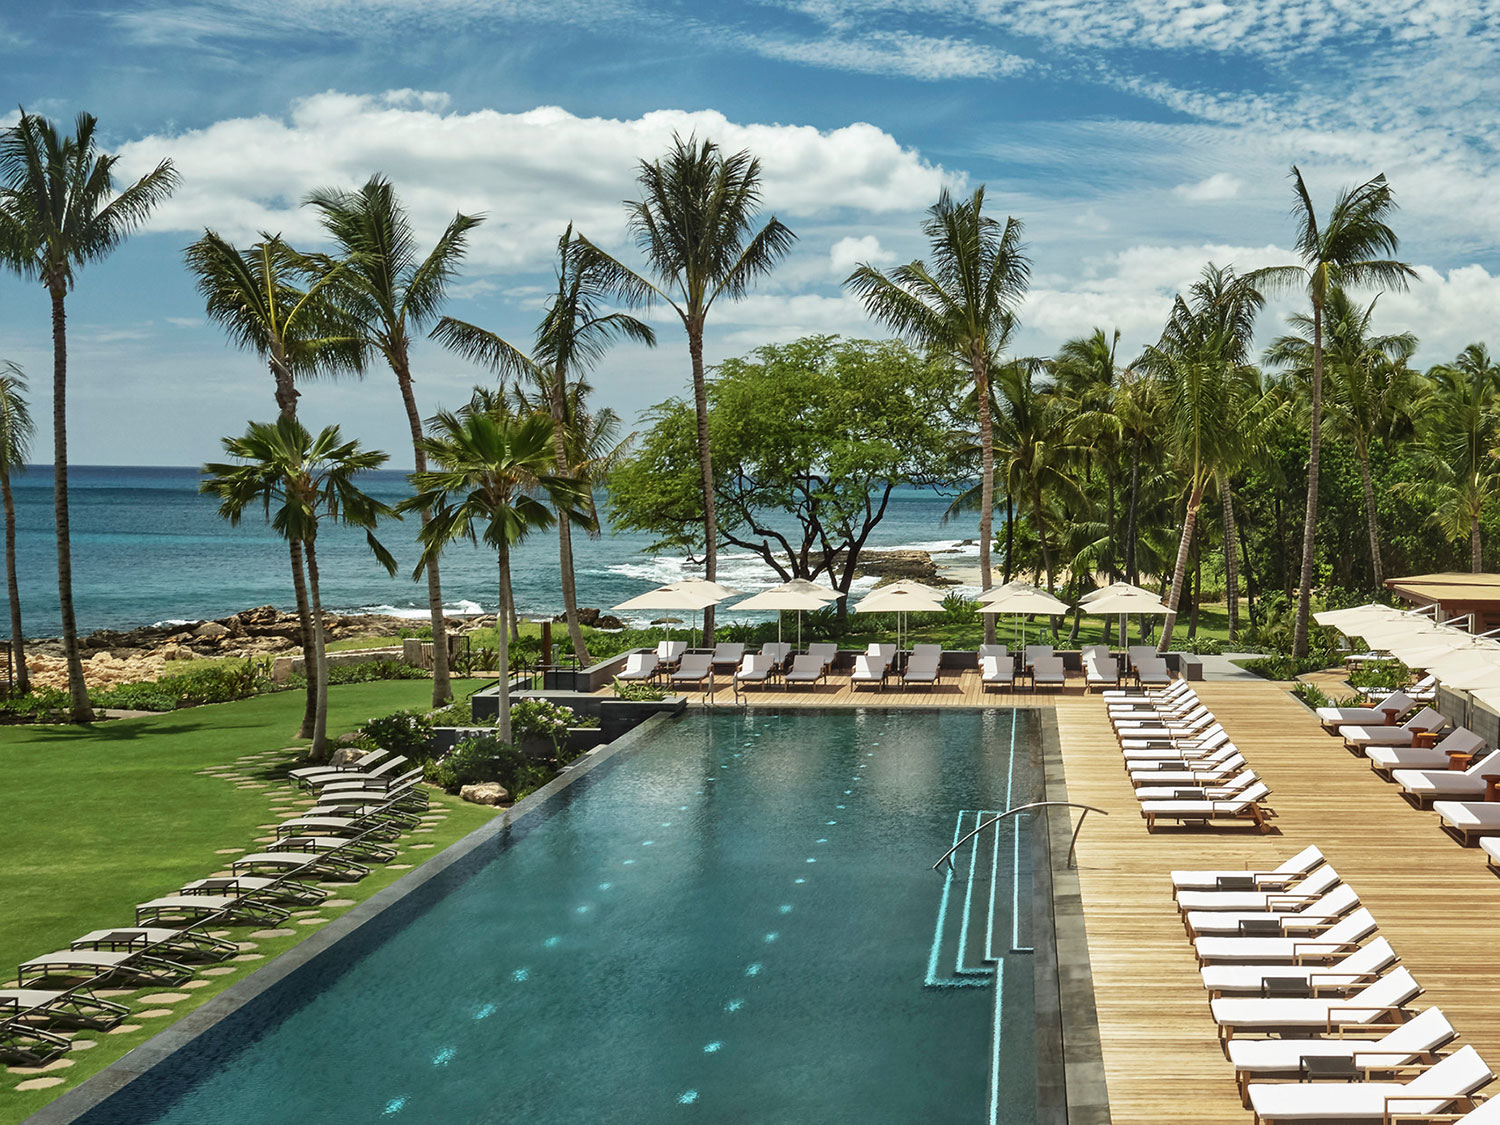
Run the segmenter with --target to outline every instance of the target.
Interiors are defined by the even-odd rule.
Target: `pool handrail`
[[[966,843],[985,829],[1014,814],[1038,808],[1057,806],[1084,809],[1083,813],[1074,829],[1067,857],[1067,867],[1074,867],[1074,853],[1078,836],[1088,812],[1097,812],[1103,815],[1109,815],[1107,810],[1079,803],[1059,801],[1040,801],[1015,807],[998,814],[990,820],[982,822],[952,845],[937,862],[933,864],[933,870],[937,870],[945,863],[953,870],[951,857]]]

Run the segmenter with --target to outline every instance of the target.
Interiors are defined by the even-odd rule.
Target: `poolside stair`
[[[990,987],[994,982],[998,965],[1005,955],[1032,953],[1030,922],[1032,813],[1020,813],[982,830],[952,856],[952,864],[943,868],[943,881],[924,984],[928,988]],[[999,815],[998,810],[959,810],[956,819],[953,842]]]

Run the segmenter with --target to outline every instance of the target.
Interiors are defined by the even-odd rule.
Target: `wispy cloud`
[[[944,37],[938,38],[902,31],[876,31],[861,35],[793,39],[788,37],[747,35],[740,44],[767,57],[822,67],[872,74],[908,77],[926,81],[957,79],[985,79],[1019,74],[1033,65],[1029,60],[968,39]]]
[[[1205,202],[1226,200],[1238,195],[1243,185],[1240,179],[1227,173],[1219,172],[1197,182],[1178,185],[1173,191],[1179,197],[1191,202]]]

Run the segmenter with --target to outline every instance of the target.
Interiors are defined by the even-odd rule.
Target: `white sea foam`
[[[351,609],[339,611],[354,614],[381,615],[413,620],[429,620],[431,611],[425,606],[397,606],[389,604],[376,604],[355,607]],[[477,602],[465,599],[444,602],[444,614],[456,616],[467,616],[484,614],[486,610]]]

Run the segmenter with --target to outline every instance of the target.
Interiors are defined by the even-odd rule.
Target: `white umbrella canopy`
[[[691,594],[712,595],[717,603],[742,594],[740,590],[704,579],[694,578],[670,584],[667,588]]]
[[[794,578],[771,589],[776,590],[806,594],[819,599],[825,603],[835,601],[842,596],[840,592],[822,584],[803,578]]]
[[[739,591],[700,579],[691,579],[686,581],[663,585],[612,607],[618,611],[661,609],[689,610],[695,613],[737,595]]]
[[[1026,583],[1014,582],[988,592],[988,599],[982,598],[982,613],[1009,613],[1059,615],[1068,612],[1071,608],[1068,604],[1035,586]]]
[[[1500,672],[1500,646],[1474,646],[1450,652],[1430,659],[1423,667],[1446,686],[1464,691],[1471,684],[1478,684]]]
[[[1122,581],[1117,581],[1091,591],[1080,598],[1078,603],[1079,607],[1091,607],[1098,601],[1121,597],[1139,598],[1160,604],[1160,599],[1150,591],[1137,585]],[[1110,610],[1099,610],[1098,612],[1115,612]]]
[[[854,610],[861,613],[892,612],[898,613],[897,628],[897,644],[900,648],[902,614],[909,612],[943,612],[941,592],[917,582],[904,581],[877,588],[855,605]]]
[[[729,608],[737,610],[774,611],[778,612],[778,644],[781,640],[780,611],[798,611],[798,648],[801,648],[801,612],[822,609],[829,603],[823,597],[794,588],[790,582],[758,593]],[[806,580],[792,580],[797,583]]]
[[[1335,610],[1320,611],[1312,616],[1318,625],[1336,628],[1347,633],[1355,626],[1364,625],[1377,621],[1389,621],[1409,617],[1406,613],[1393,607],[1375,603],[1369,603],[1364,605]]]
[[[1114,591],[1107,590],[1095,591],[1096,597],[1091,601],[1081,601],[1080,606],[1085,613],[1092,615],[1105,615],[1143,614],[1154,615],[1167,614],[1171,610],[1157,597],[1144,590]]]

